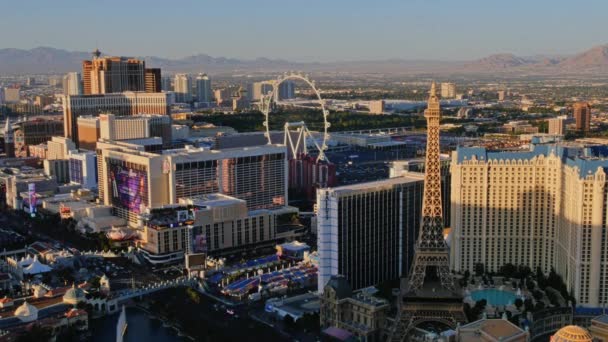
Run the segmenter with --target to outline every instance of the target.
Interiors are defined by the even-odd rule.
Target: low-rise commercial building
[[[182,260],[185,252],[189,250],[193,242],[202,242],[204,246],[196,247],[200,253],[203,248],[205,253],[217,256],[231,254],[252,249],[263,246],[273,246],[277,240],[277,216],[284,213],[283,211],[259,210],[249,211],[244,200],[220,194],[209,194],[188,198],[181,198],[179,204],[152,209],[143,216],[143,237],[140,246],[144,256],[152,263],[161,263]]]
[[[530,341],[529,333],[505,319],[482,319],[477,321],[457,327],[455,334],[444,340],[450,342],[498,342],[502,341],[517,342],[526,342]]]
[[[327,283],[321,296],[320,317],[320,324],[322,329],[333,327],[345,330],[351,333],[361,340],[373,342],[376,341],[383,341],[383,332],[387,314],[390,306],[387,300],[376,297],[366,292],[365,290],[353,293],[349,284],[345,277],[337,275],[332,277]]]

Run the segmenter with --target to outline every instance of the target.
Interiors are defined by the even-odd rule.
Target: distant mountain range
[[[246,60],[212,56],[200,54],[179,59],[170,59],[150,56],[144,57],[149,67],[161,67],[164,73],[187,72],[206,72],[211,73],[284,71],[288,70],[321,71],[396,73],[437,73],[470,74],[504,73],[521,74],[538,74],[581,73],[608,74],[608,44],[594,47],[575,56],[553,56],[521,57],[510,54],[496,54],[473,61],[455,62],[420,60],[404,60],[400,59],[322,63],[300,63],[277,59],[260,58],[252,60]],[[47,47],[40,47],[27,50],[8,48],[0,49],[0,74],[48,73],[62,73],[81,70],[81,61],[90,58],[91,54],[87,52],[70,51]]]

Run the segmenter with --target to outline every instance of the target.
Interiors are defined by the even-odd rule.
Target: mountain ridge
[[[608,44],[596,46],[572,56],[552,56],[522,57],[509,53],[498,53],[470,61],[411,60],[396,58],[380,60],[324,62],[294,62],[283,59],[275,59],[264,57],[253,59],[243,59],[224,57],[215,57],[202,53],[174,59],[152,56],[143,56],[137,57],[144,59],[149,67],[160,67],[165,73],[188,72],[197,72],[220,73],[240,71],[244,72],[283,71],[297,69],[311,71],[389,72],[420,73],[489,73],[529,72],[554,74],[559,73],[593,72],[608,73]],[[91,52],[73,51],[43,46],[30,49],[0,48],[0,73],[9,74],[40,73],[64,73],[70,71],[80,71],[82,60],[91,58]]]

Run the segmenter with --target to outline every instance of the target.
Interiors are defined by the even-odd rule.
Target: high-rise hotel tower
[[[490,151],[483,148],[459,148],[452,154],[451,220],[452,226],[451,264],[455,271],[473,271],[476,263],[483,263],[487,271],[496,272],[505,264],[526,265],[534,269],[539,267],[546,273],[553,268],[560,274],[576,298],[579,305],[597,307],[608,304],[608,246],[606,242],[608,218],[608,187],[606,183],[606,173],[608,169],[608,146],[588,146],[572,144],[532,144],[530,151]]]

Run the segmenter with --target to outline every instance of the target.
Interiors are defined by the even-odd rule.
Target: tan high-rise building
[[[159,115],[147,114],[128,116],[116,116],[112,114],[103,114],[99,116],[100,124],[100,139],[109,140],[120,140],[139,139],[153,137],[158,137],[162,138],[164,147],[170,147],[172,138],[171,135],[171,117],[167,115]]]
[[[92,61],[88,60],[84,60],[82,63],[82,94],[87,95],[93,94],[91,92],[92,85],[91,87],[91,73],[93,68],[93,64]],[[72,94],[64,94],[67,95],[74,95]]]
[[[65,136],[71,138],[76,143],[80,143],[77,126],[77,117],[82,116],[91,115],[96,116],[102,113],[111,113],[117,115],[154,114],[169,115],[171,101],[168,93],[125,92],[112,94],[96,95],[66,96],[63,101]]]
[[[559,135],[564,135],[566,132],[566,117],[559,117],[555,118],[547,119],[548,127],[548,134]]]
[[[224,88],[222,89],[216,89],[214,92],[214,97],[218,106],[225,105],[227,102],[232,100],[233,90],[233,89],[228,88]]]
[[[154,93],[161,92],[161,68],[149,68],[145,70],[145,91],[150,93]]]
[[[77,121],[79,136],[79,144],[80,148],[90,150],[95,150],[97,141],[101,139],[109,141],[114,141],[138,139],[142,139],[154,137],[158,137],[162,139],[163,145],[166,148],[170,147],[172,142],[172,119],[167,115],[146,114],[127,116],[117,116],[113,114],[102,114],[97,117],[93,116],[80,116]]]
[[[128,57],[107,56],[101,57],[99,50],[94,50],[92,60],[84,60],[82,66],[83,92],[85,95],[94,94],[99,94],[118,93],[128,91],[160,92],[160,69],[146,69],[144,61],[136,58]]]
[[[114,114],[102,114],[99,116],[100,124],[100,138],[103,139],[112,140],[135,139],[149,137],[149,129],[147,120],[133,116],[123,117],[117,120]]]
[[[385,104],[384,100],[376,100],[374,101],[370,101],[369,104],[369,113],[372,114],[383,114],[385,109]]]
[[[94,151],[96,148],[96,144],[100,137],[100,129],[99,118],[96,116],[87,115],[85,116],[79,116],[77,119],[77,133],[78,141],[76,142],[79,148],[91,151]]]
[[[497,92],[498,100],[499,101],[504,101],[506,97],[506,93],[508,93],[504,90],[501,90]]]
[[[268,82],[254,82],[256,83],[249,84],[248,87],[248,93],[250,101],[260,101],[263,95],[266,95],[272,92],[273,88],[272,84]]]
[[[589,132],[590,128],[591,116],[591,109],[590,105],[586,102],[578,102],[573,105],[573,115],[575,119],[576,123],[576,128],[578,131]]]
[[[52,137],[50,141],[48,141],[47,146],[47,155],[46,159],[52,160],[59,159],[67,159],[70,151],[75,151],[76,147],[74,143],[68,138],[56,136],[57,137]]]
[[[608,224],[606,213],[608,209],[606,173],[608,169],[608,159],[602,157],[599,149],[583,145],[534,145],[530,151],[490,151],[483,148],[460,148],[453,153],[451,170],[452,174],[451,211],[452,236],[451,253],[452,269],[457,272],[474,271],[475,265],[482,262],[488,272],[498,272],[504,264],[526,265],[535,270],[538,266],[547,274],[553,267],[564,280],[569,292],[573,293],[577,301],[577,305],[589,307],[602,307],[608,304],[608,272],[604,272],[608,265],[608,243],[604,243]]]
[[[441,83],[441,97],[446,99],[451,98],[455,98],[456,96],[456,87],[454,83],[448,83],[445,82]]]
[[[84,91],[87,94],[97,94],[116,93],[126,91],[145,91],[145,62],[137,59],[125,57],[100,57],[92,60],[92,64],[90,74],[91,87],[89,92]]]

